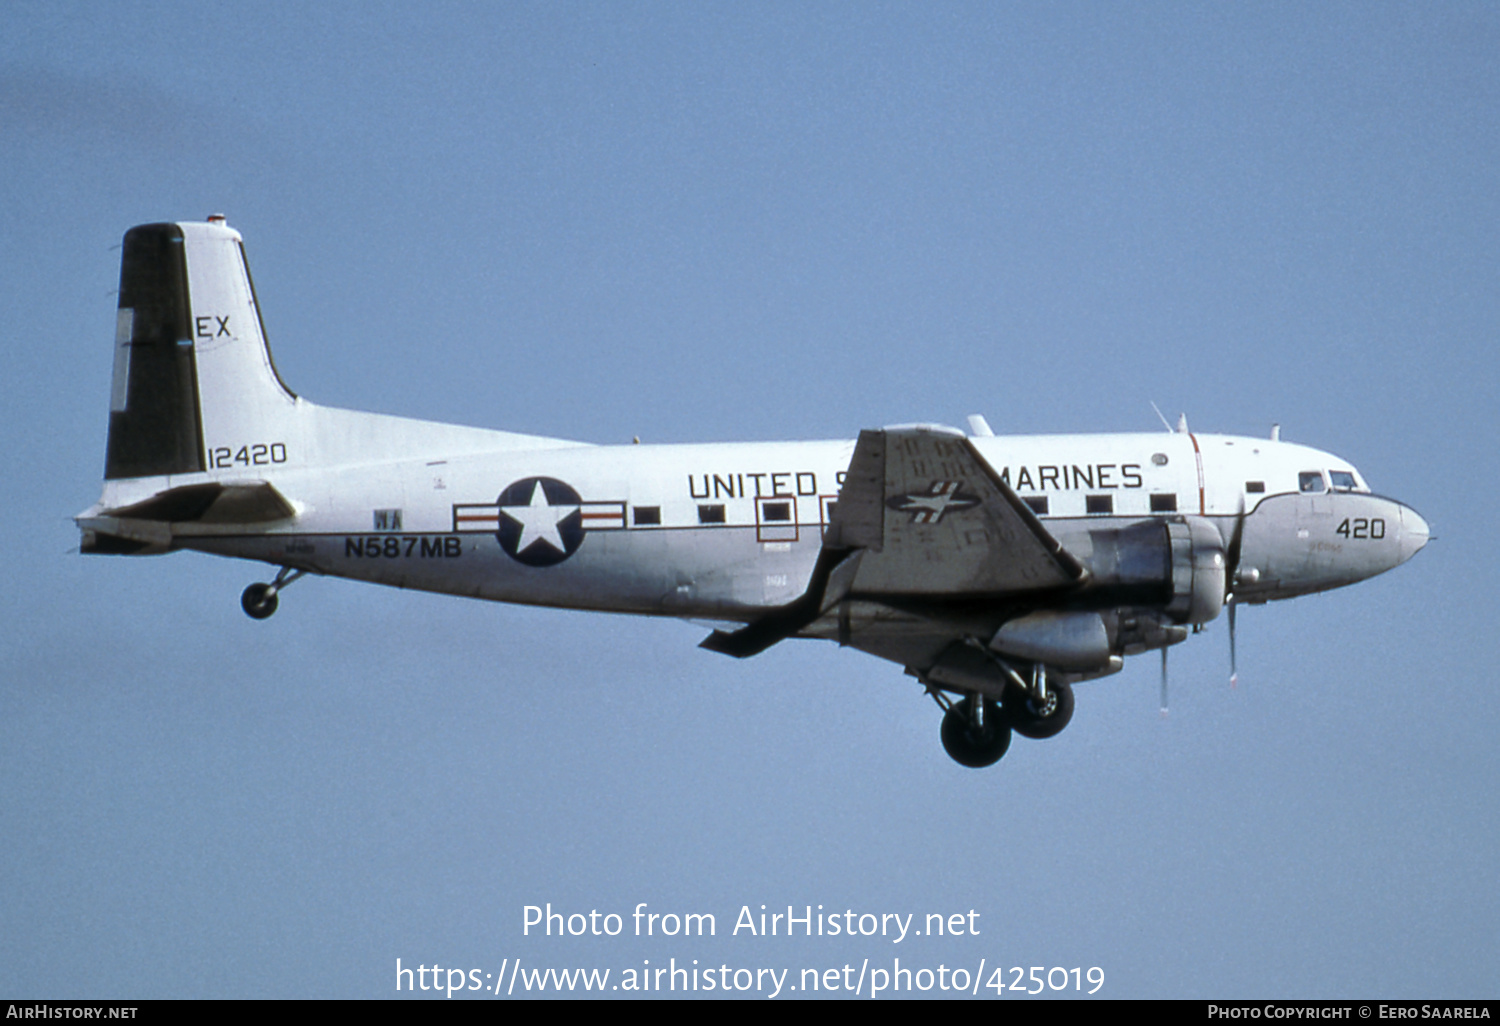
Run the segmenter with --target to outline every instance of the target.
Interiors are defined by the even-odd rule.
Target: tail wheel
[[[252,618],[259,620],[266,619],[275,613],[279,602],[276,589],[269,583],[253,583],[244,590],[241,602],[244,612]]]
[[[255,583],[247,587],[242,594],[242,607],[248,616],[259,620],[268,618],[276,612],[279,600],[277,594],[309,571],[289,566],[282,566],[271,583]]]
[[[983,768],[998,762],[1007,751],[1011,740],[1011,728],[998,703],[985,698],[977,709],[972,703],[980,700],[972,696],[950,707],[944,717],[941,730],[942,742],[947,753],[959,764],[972,768]]]
[[[1005,697],[1005,713],[1015,732],[1032,739],[1050,738],[1061,732],[1069,723],[1074,711],[1074,693],[1070,685],[1059,680],[1049,680],[1046,687],[1047,699],[1039,702],[1029,691],[1016,687],[1007,690]]]

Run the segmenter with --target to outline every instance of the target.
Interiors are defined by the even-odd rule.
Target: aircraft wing
[[[1084,576],[1084,567],[1045,530],[1034,514],[994,472],[963,434],[943,428],[903,427],[861,433],[823,539],[823,548],[805,594],[735,632],[714,631],[701,646],[739,657],[753,655],[802,629],[849,595],[936,599],[999,597],[1072,586]]]
[[[1083,576],[1083,567],[1047,531],[1016,493],[994,473],[967,437],[951,429],[912,427],[862,432],[823,543],[828,547],[866,550],[851,586],[854,593],[876,596],[984,597],[1071,586]]]

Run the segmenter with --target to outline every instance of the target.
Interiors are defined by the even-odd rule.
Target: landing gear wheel
[[[945,714],[941,729],[942,742],[947,753],[959,764],[972,768],[983,768],[998,762],[1007,751],[1011,740],[1011,728],[997,703],[986,698],[982,701],[980,722],[976,722],[971,713],[974,697],[969,697],[952,706]]]
[[[1061,732],[1069,723],[1074,711],[1074,694],[1070,685],[1058,680],[1049,680],[1047,684],[1047,701],[1039,704],[1029,692],[1017,687],[1007,690],[1005,697],[1005,712],[1015,732],[1032,739],[1050,738]]]
[[[275,613],[279,602],[276,589],[269,583],[254,583],[247,587],[242,594],[242,607],[247,615],[258,620],[266,619]]]
[[[279,600],[277,594],[309,571],[302,569],[297,569],[291,566],[282,566],[271,583],[255,583],[247,587],[242,595],[242,607],[247,615],[255,619],[266,619],[276,612]]]

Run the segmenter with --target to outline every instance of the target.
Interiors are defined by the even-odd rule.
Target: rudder
[[[194,354],[189,325],[190,308],[183,232],[174,224],[154,224],[135,227],[124,236],[105,474],[106,480],[202,471],[204,458]]]

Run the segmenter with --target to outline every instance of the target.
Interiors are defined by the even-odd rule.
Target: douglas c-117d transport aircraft
[[[1279,440],[1176,433],[994,437],[981,417],[970,418],[971,434],[930,424],[862,431],[856,441],[604,446],[321,407],[291,393],[274,369],[239,235],[217,214],[206,222],[133,227],[124,238],[104,488],[100,501],[76,518],[85,553],[156,554],[183,548],[261,561],[280,567],[272,582],[248,586],[241,601],[250,617],[269,617],[287,585],[308,572],[501,601],[714,621],[703,648],[744,658],[792,636],[835,640],[904,666],[944,708],[941,736],[949,755],[967,767],[991,765],[1006,752],[1013,732],[1034,738],[1054,736],[1072,717],[1074,683],[1117,672],[1126,656],[1154,649],[1164,651],[1228,608],[1232,664],[1235,607],[1337,588],[1394,568],[1425,545],[1429,526],[1409,506],[1372,494],[1355,467],[1334,455]]]

